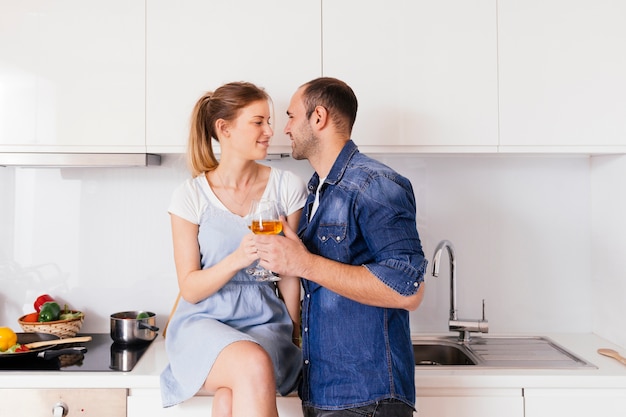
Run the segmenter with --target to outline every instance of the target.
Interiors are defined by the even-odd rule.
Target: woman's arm
[[[294,324],[294,339],[299,338],[300,334],[300,301],[301,289],[300,278],[296,276],[285,276],[281,275],[281,279],[277,284],[291,318]],[[302,209],[293,213],[287,217],[287,222],[292,229],[297,228],[302,211]]]
[[[237,249],[212,267],[202,270],[200,264],[200,251],[197,237],[199,226],[171,213],[171,220],[175,263],[179,287],[181,295],[185,300],[191,303],[196,303],[215,293],[221,288],[241,269],[249,265],[258,258],[252,239],[252,233],[246,235]]]

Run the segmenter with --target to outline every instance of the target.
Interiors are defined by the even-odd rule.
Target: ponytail
[[[192,112],[190,133],[189,136],[187,154],[188,164],[193,177],[200,175],[201,173],[211,171],[217,167],[218,163],[213,150],[212,142],[212,138],[216,136],[213,131],[212,121],[210,116],[210,107],[212,92],[207,92],[196,103]]]

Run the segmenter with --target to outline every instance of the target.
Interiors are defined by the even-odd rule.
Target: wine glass
[[[251,231],[256,234],[278,234],[282,232],[282,223],[280,219],[281,212],[279,203],[274,200],[264,200],[253,200],[247,218]],[[277,281],[281,279],[272,272],[260,266],[258,260],[255,265],[246,269],[247,273],[256,277],[257,281]]]

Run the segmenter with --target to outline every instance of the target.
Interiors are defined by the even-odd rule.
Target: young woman
[[[263,90],[250,83],[229,83],[200,98],[193,111],[188,148],[188,158],[193,178],[186,181],[174,192],[169,210],[171,217],[175,262],[181,299],[169,324],[166,342],[169,364],[161,376],[161,388],[164,407],[172,406],[202,392],[214,395],[212,416],[277,416],[276,391],[284,396],[296,387],[301,367],[301,351],[292,339],[299,335],[300,283],[297,277],[282,276],[277,283],[281,298],[277,297],[275,283],[258,281],[244,271],[259,259],[246,219],[252,200],[261,198],[278,200],[286,213],[287,223],[296,228],[306,197],[305,182],[294,174],[254,162],[265,157],[273,132],[270,122],[270,98]],[[221,151],[220,163],[215,159],[211,144],[212,138],[219,142]]]

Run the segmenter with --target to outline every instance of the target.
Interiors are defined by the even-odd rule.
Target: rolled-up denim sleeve
[[[416,268],[410,261],[405,262],[401,260],[389,259],[380,263],[364,265],[370,272],[381,280],[386,285],[398,293],[404,296],[409,296],[415,294],[419,289],[421,284],[424,280],[424,275],[428,261],[422,256],[421,264]]]
[[[368,270],[390,288],[402,295],[407,296],[415,294],[424,280],[424,276],[428,262],[424,255],[416,224],[416,209],[414,193],[409,181],[400,176],[381,176],[372,181],[368,186],[367,192],[362,193],[358,203],[359,221],[363,235],[370,250],[374,255],[374,260],[363,264]]]

